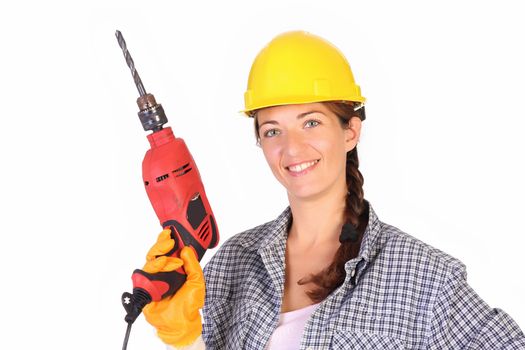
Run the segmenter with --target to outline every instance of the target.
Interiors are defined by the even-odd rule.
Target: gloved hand
[[[158,336],[167,344],[177,347],[186,346],[193,343],[202,332],[202,324],[199,309],[204,306],[205,288],[204,276],[198,260],[193,249],[185,246],[181,251],[181,259],[173,257],[159,256],[168,253],[173,247],[175,242],[170,238],[170,230],[166,229],[159,234],[156,244],[148,251],[147,261],[143,268],[145,272],[152,273],[172,271],[182,266],[187,274],[186,282],[174,295],[157,302],[150,302],[143,310],[146,320],[156,328]]]

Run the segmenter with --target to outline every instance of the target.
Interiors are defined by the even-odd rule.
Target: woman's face
[[[258,111],[257,115],[261,148],[274,175],[281,184],[287,189],[290,200],[295,199],[315,199],[328,195],[343,195],[347,192],[345,171],[346,163],[346,153],[355,147],[359,139],[361,123],[360,119],[356,117],[352,118],[347,128],[343,129],[338,117],[321,103],[310,103],[269,107]]]

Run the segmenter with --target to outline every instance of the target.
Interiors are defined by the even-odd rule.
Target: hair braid
[[[346,162],[346,175],[348,191],[348,194],[346,198],[346,218],[345,222],[350,222],[356,229],[359,225],[359,218],[363,210],[364,193],[363,189],[364,179],[358,168],[359,164],[357,148],[355,148],[347,153]]]

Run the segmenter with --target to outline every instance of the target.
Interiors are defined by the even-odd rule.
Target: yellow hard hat
[[[245,103],[245,108],[242,112],[249,116],[251,111],[265,107],[289,104],[296,104],[329,101],[348,101],[357,102],[358,107],[363,105],[365,99],[361,94],[360,88],[355,82],[349,63],[339,49],[324,39],[304,31],[290,31],[277,36],[259,52],[252,65],[249,76],[247,89],[244,95]]]

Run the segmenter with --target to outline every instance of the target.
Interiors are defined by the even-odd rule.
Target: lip
[[[316,168],[320,161],[320,159],[316,159],[309,161],[305,161],[297,163],[291,164],[285,167],[285,168],[290,175],[296,177],[304,175]],[[309,167],[299,172],[293,172],[289,170],[289,167],[309,162],[311,162],[312,161],[317,161],[316,163]]]

